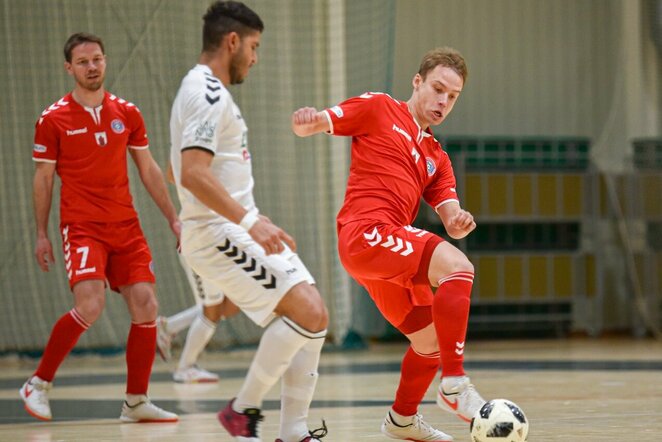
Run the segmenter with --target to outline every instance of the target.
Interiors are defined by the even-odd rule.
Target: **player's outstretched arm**
[[[56,167],[56,163],[44,162],[35,162],[36,167],[33,182],[33,200],[37,239],[35,247],[35,256],[39,266],[42,271],[49,271],[49,264],[54,263],[54,258],[52,245],[48,236],[48,221],[52,200],[52,192]]]
[[[292,116],[292,129],[295,134],[301,137],[304,137],[323,132],[328,132],[331,128],[327,117],[324,112],[318,111],[312,107],[304,107],[295,111]]]
[[[171,229],[179,242],[181,230],[181,223],[179,220],[176,209],[169,195],[162,171],[147,149],[129,149],[132,158],[139,172],[139,175],[144,186],[168,222]]]
[[[463,210],[457,202],[452,201],[437,207],[437,212],[449,236],[455,239],[462,239],[475,229],[476,225],[473,216],[470,212]]]

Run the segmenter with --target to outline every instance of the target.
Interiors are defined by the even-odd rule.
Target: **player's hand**
[[[466,235],[472,231],[477,227],[472,214],[466,210],[460,209],[449,221],[449,227]]]
[[[35,250],[35,256],[37,260],[39,266],[42,271],[47,272],[49,271],[49,265],[55,262],[53,252],[52,245],[50,241],[47,237],[42,237],[37,239]]]
[[[179,250],[179,248],[181,237],[182,224],[178,217],[175,220],[170,223],[170,226],[171,230],[175,236],[177,241],[177,246]]]
[[[304,107],[295,111],[292,116],[292,123],[296,125],[302,125],[314,123],[320,120],[322,117],[318,112],[316,108],[312,107]]]
[[[328,130],[328,122],[324,114],[316,110],[318,109],[311,107],[304,107],[295,111],[292,115],[292,129],[295,134],[302,137],[314,134],[315,133]]]
[[[274,224],[267,218],[267,220],[259,219],[248,232],[255,241],[264,249],[266,254],[268,255],[280,253],[286,249],[283,242],[289,246],[293,251],[296,250],[296,244],[293,238],[280,228]]]

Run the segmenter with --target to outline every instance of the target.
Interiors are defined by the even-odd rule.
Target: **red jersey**
[[[127,167],[127,148],[148,149],[148,140],[143,118],[135,105],[106,92],[101,106],[94,108],[84,107],[75,101],[70,93],[46,109],[36,123],[33,154],[33,160],[56,163],[56,170],[61,180],[60,215],[62,224],[87,221],[96,222],[118,222],[137,217],[129,190]]]
[[[397,100],[384,93],[365,93],[325,110],[331,125],[330,133],[335,135],[352,136],[350,169],[344,203],[337,217],[338,227],[355,220],[374,220],[398,226],[410,225],[418,214],[421,196],[431,206],[435,208],[449,201],[458,201],[455,178],[449,157],[429,130],[422,130],[410,112],[406,102]]]

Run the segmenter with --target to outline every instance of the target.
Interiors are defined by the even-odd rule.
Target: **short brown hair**
[[[71,35],[66,42],[64,48],[64,56],[66,61],[70,63],[72,59],[72,52],[75,47],[81,44],[86,43],[95,43],[99,45],[103,54],[105,55],[104,45],[100,37],[89,33],[80,32]]]
[[[433,70],[436,66],[441,65],[453,69],[456,73],[462,77],[464,84],[468,76],[468,71],[464,57],[460,53],[459,51],[449,47],[438,47],[427,52],[423,58],[419,68],[418,74],[425,80],[427,73]]]

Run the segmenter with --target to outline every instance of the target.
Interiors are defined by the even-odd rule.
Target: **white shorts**
[[[184,225],[181,237],[182,253],[193,270],[204,279],[221,289],[249,318],[262,327],[267,326],[275,316],[273,311],[284,295],[293,287],[302,282],[315,283],[314,279],[298,256],[287,247],[282,253],[275,255],[266,255],[263,248],[255,242],[245,229],[233,223],[224,223],[199,226]]]
[[[201,277],[192,270],[181,253],[179,255],[180,263],[185,272],[188,281],[197,304],[201,304],[204,306],[214,306],[222,303],[225,297],[222,290],[221,290],[212,283]]]

